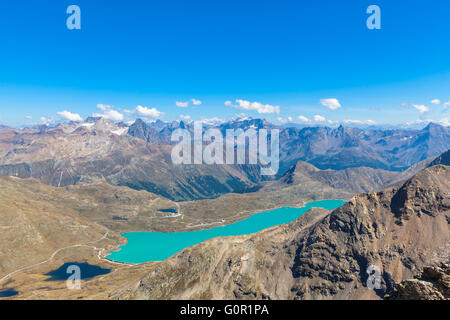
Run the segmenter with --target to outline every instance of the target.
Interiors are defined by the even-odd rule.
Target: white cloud
[[[189,102],[184,102],[176,101],[176,106],[182,108],[187,108],[189,106]]]
[[[202,101],[194,99],[191,99],[192,103],[192,104],[197,106],[202,104]]]
[[[48,118],[43,116],[41,118],[40,116],[40,121],[44,124],[48,125],[49,124],[52,122],[53,122],[53,118],[52,117]]]
[[[191,118],[191,116],[189,115],[180,115],[179,118],[183,120],[190,120]]]
[[[123,114],[115,110],[107,110],[106,112],[105,110],[103,117],[110,120],[117,121],[122,121],[124,118]]]
[[[375,125],[376,123],[375,121],[371,120],[344,120],[343,122],[346,124],[351,124],[368,125]]]
[[[58,115],[68,120],[73,121],[81,121],[83,120],[79,114],[73,113],[70,112],[65,110],[66,111],[58,112],[57,113]]]
[[[26,115],[28,116],[25,116],[26,119],[32,119],[32,116]]]
[[[433,104],[439,105],[441,102],[439,99],[434,99],[430,102]]]
[[[158,118],[163,116],[164,114],[164,113],[159,111],[155,108],[149,108],[141,106],[137,106],[136,111],[138,114],[144,117]]]
[[[316,115],[312,118],[314,118],[314,121],[318,122],[322,122],[326,121],[326,118],[320,115]]]
[[[450,126],[450,120],[448,118],[444,118],[440,120],[439,119],[439,123],[444,126]]]
[[[190,102],[195,106],[198,106],[202,104],[202,101],[194,98],[192,99],[189,100],[191,101],[187,101],[185,102],[181,101],[177,101],[175,102],[176,106],[181,108],[185,108],[189,107]]]
[[[280,112],[280,107],[267,104],[263,104],[259,102],[251,102],[246,100],[238,99],[236,101],[237,105],[232,105],[234,104],[230,101],[226,101],[224,106],[229,106],[245,110],[257,111],[260,114],[275,114],[273,113],[279,114]]]
[[[413,104],[414,108],[418,110],[420,115],[422,115],[430,111],[429,107],[428,107],[424,105],[417,105]]]
[[[114,121],[120,121],[124,119],[124,115],[119,112],[115,110],[108,110],[102,114],[98,113],[94,113],[93,116],[94,117],[99,117],[107,119]]]
[[[114,109],[114,106],[102,104],[97,104],[97,108],[103,111],[110,109]]]
[[[115,107],[111,105],[99,104],[97,104],[97,108],[103,111],[103,113],[94,113],[93,116],[96,117],[100,117],[114,121],[121,121],[124,119],[124,115],[118,111],[114,110]]]
[[[300,120],[302,122],[310,122],[311,120],[304,116],[301,116],[301,115],[297,117],[299,121]]]
[[[279,117],[277,119],[280,123],[284,124],[286,123],[290,123],[294,120],[292,119],[294,118],[290,117],[285,118]]]
[[[328,99],[321,99],[320,102],[322,105],[330,109],[331,110],[336,110],[340,108],[341,106],[340,102],[336,99],[335,98],[332,98]]]

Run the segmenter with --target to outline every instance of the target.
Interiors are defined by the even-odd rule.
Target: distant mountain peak
[[[141,118],[137,118],[134,123],[134,125],[138,125],[145,124],[145,123]]]
[[[441,131],[446,129],[445,127],[441,125],[434,122],[430,122],[423,130],[426,131],[434,131],[438,130]]]
[[[87,123],[95,123],[103,118],[101,117],[87,117],[85,121]]]
[[[142,119],[139,118],[129,127],[128,132],[129,135],[146,141],[151,143],[155,143],[157,144],[161,143],[165,140],[164,139],[157,130],[152,127],[142,120]]]

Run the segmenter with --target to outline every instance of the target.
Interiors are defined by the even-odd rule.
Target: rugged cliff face
[[[391,295],[386,297],[388,300],[446,300],[450,299],[450,261],[443,263],[439,266],[425,267],[417,278],[405,280],[400,283],[395,285],[394,291]]]
[[[123,294],[121,298],[146,299],[195,299],[199,298],[230,299],[380,299],[393,290],[396,283],[411,278],[425,266],[447,260],[450,254],[450,235],[448,227],[450,219],[450,167],[438,165],[424,170],[403,184],[381,192],[359,195],[340,208],[330,214],[321,210],[310,211],[292,224],[272,228],[251,236],[213,239],[188,249],[158,265],[145,277]],[[367,286],[370,268],[379,270],[379,285],[372,289]]]
[[[421,267],[433,260],[440,261],[449,255],[449,238],[448,221],[450,213],[450,171],[448,167],[436,166],[423,171],[402,185],[379,193],[369,193],[355,197],[346,205],[338,209],[310,230],[308,237],[298,237],[294,242],[296,249],[292,270],[296,285],[291,289],[296,298],[326,298],[330,297],[347,298],[368,298],[374,293],[382,297],[393,289],[393,284],[417,273]],[[368,277],[367,271],[370,266],[378,267],[382,276],[380,289],[367,291],[366,284]]]

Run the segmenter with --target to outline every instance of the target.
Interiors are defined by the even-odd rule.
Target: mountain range
[[[440,154],[450,147],[450,132],[448,128],[432,123],[421,130],[366,130],[345,127],[331,128],[326,127],[280,128],[280,169],[275,177],[260,176],[260,165],[174,165],[171,160],[171,149],[170,136],[175,129],[182,128],[192,130],[192,123],[177,121],[170,123],[159,121],[147,123],[139,119],[132,124],[117,123],[101,118],[89,118],[82,122],[70,122],[53,127],[39,126],[21,129],[3,128],[0,132],[0,175],[25,178],[34,177],[47,184],[55,186],[65,186],[91,182],[96,179],[104,179],[110,184],[144,190],[178,201],[216,198],[226,193],[245,193],[260,189],[265,181],[282,177],[301,160],[324,170],[341,170],[364,167],[371,168],[364,171],[374,177],[378,176],[380,186],[384,184],[384,179],[395,174],[386,172],[404,172],[410,167]],[[262,119],[240,119],[217,125],[223,133],[228,129],[273,129],[277,127]],[[352,189],[358,192],[370,189]]]
[[[308,162],[321,169],[343,169],[362,166],[393,171],[403,171],[418,162],[438,155],[448,149],[450,142],[450,130],[446,127],[431,122],[421,130],[391,129],[383,130],[379,129],[365,130],[357,128],[341,126],[334,128],[320,126],[314,127],[279,127],[261,119],[239,119],[217,125],[224,135],[227,129],[253,129],[257,130],[263,129],[270,130],[276,128],[280,130],[280,176],[291,166],[300,160]],[[129,134],[152,143],[170,143],[170,135],[175,129],[182,128],[192,131],[192,123],[181,121],[166,124],[161,121],[147,124],[139,119],[130,127]]]

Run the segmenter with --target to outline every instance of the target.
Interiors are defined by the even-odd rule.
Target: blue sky
[[[155,116],[165,120],[179,119],[181,115],[190,116],[192,120],[207,118],[229,119],[241,113],[274,121],[306,121],[324,123],[323,119],[341,122],[345,120],[372,121],[380,124],[412,122],[430,119],[444,123],[449,118],[450,80],[450,2],[446,0],[413,1],[347,0],[284,1],[222,0],[149,1],[24,0],[0,2],[0,123],[11,125],[31,124],[49,120],[65,120],[63,110],[84,118],[95,113],[126,121],[145,115],[150,119]],[[382,30],[368,30],[366,8],[373,3],[381,8]],[[75,4],[81,8],[81,30],[67,30],[67,6]],[[98,108],[98,103],[112,107]]]

